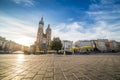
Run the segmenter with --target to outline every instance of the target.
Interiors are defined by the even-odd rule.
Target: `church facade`
[[[44,34],[44,24],[43,17],[42,17],[39,23],[38,32],[37,33],[36,46],[39,50],[39,51],[46,50],[50,50],[51,34],[51,30],[50,25],[49,23],[45,32]]]

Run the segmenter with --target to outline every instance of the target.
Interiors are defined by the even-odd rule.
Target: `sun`
[[[15,40],[15,42],[16,42],[23,45],[28,46],[30,46],[33,41],[34,43],[33,39],[32,39],[28,37],[22,37]]]

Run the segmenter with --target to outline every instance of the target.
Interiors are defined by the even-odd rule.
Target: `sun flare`
[[[17,61],[22,62],[24,59],[24,54],[18,54]]]
[[[19,38],[14,41],[20,44],[28,46],[31,45],[32,42],[30,41],[34,41],[30,38],[28,37],[21,37],[23,38]]]

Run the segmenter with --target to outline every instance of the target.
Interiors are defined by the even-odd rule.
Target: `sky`
[[[6,39],[14,41],[21,44],[29,46],[30,45],[34,44],[35,40],[36,40],[38,25],[41,18],[42,16],[44,19],[44,29],[46,29],[48,25],[49,24],[50,24],[52,31],[52,38],[55,37],[60,37],[61,40],[70,40],[76,42],[74,41],[83,40],[102,39],[106,39],[120,41],[120,0],[0,0],[0,36],[5,37]]]

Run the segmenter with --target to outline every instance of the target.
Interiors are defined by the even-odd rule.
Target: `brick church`
[[[51,36],[51,31],[50,24],[48,24],[45,34],[44,31],[44,24],[43,17],[42,17],[39,23],[38,32],[37,33],[36,46],[38,47],[39,51],[44,50],[50,50],[50,46]]]

